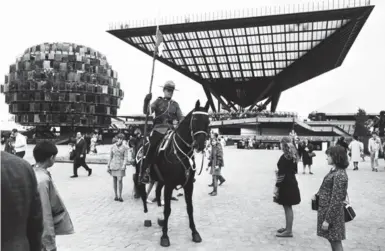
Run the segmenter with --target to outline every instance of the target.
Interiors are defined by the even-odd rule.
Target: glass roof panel
[[[248,42],[250,45],[253,44],[258,44],[259,41],[258,40],[256,36],[248,36],[247,38]]]
[[[245,77],[252,77],[252,72],[250,71],[244,71],[243,74]]]
[[[230,38],[225,38],[223,39],[224,45],[228,46],[235,45],[235,43],[232,37]]]
[[[218,71],[218,69],[216,65],[213,64],[209,65],[210,72],[211,71]]]
[[[251,57],[252,61],[255,61],[253,62],[258,61],[256,62],[261,61],[261,55],[259,54],[251,54]]]
[[[285,60],[286,58],[286,54],[284,53],[275,53],[275,59],[278,60]]]
[[[235,47],[225,47],[226,51],[228,55],[236,54]]]
[[[202,56],[202,54],[201,50],[197,49],[193,49],[192,51],[194,56],[198,57],[196,56]]]
[[[196,66],[188,66],[188,69],[192,72],[196,72],[197,70]]]
[[[249,62],[250,61],[249,56],[244,55],[240,55],[239,57],[241,62]]]
[[[219,64],[219,67],[221,71],[228,71],[229,69],[227,64]]]
[[[179,52],[180,51],[171,51],[171,55],[175,58],[179,58],[181,56]]]
[[[253,45],[255,46],[249,46],[250,52],[253,53],[259,53],[260,51],[260,47],[258,46]]]
[[[197,39],[197,37],[195,33],[196,32],[187,32],[189,33],[185,33],[186,37],[189,39]]]
[[[207,31],[199,31],[201,32],[197,32],[198,37],[202,39],[203,38],[208,38],[208,34]]]
[[[214,31],[209,31],[209,36],[213,38],[221,36],[220,35],[219,30],[212,30]]]
[[[234,38],[236,39],[236,44],[239,45],[247,45],[247,42],[246,37],[242,36],[243,37],[238,37]]]
[[[252,63],[253,70],[254,69],[260,70],[263,69],[262,63]]]
[[[259,36],[261,37],[261,41],[264,41],[264,43],[271,43],[272,41],[272,36],[270,35],[261,35],[263,36]]]
[[[310,50],[311,48],[311,42],[302,42],[304,43],[300,43],[299,46],[299,50]]]
[[[258,77],[263,77],[264,75],[262,70],[257,70],[259,71],[254,71],[254,75]]]
[[[260,34],[265,34],[270,33],[270,26],[261,26],[263,27],[259,27]]]
[[[234,33],[236,32],[236,35],[240,36],[245,35],[245,29],[241,28],[237,28],[239,29],[233,29]]]
[[[250,35],[258,34],[257,29],[254,27],[250,27],[252,28],[246,28],[246,33]]]
[[[168,51],[164,51],[162,52],[163,56],[163,57],[168,58],[172,57],[171,56],[169,52]]]
[[[243,70],[250,70],[251,69],[251,65],[248,63],[242,63],[241,66]]]
[[[279,68],[285,68],[286,66],[286,61],[277,61],[276,63],[276,67]]]
[[[199,64],[205,64],[205,63],[202,57],[196,57],[195,59],[198,65]]]
[[[216,46],[223,46],[222,40],[220,39],[213,39],[211,40],[213,45]]]
[[[197,40],[189,40],[188,42],[191,48],[199,48],[200,47]]]
[[[243,54],[248,53],[247,46],[237,46],[238,52],[238,53]]]
[[[202,72],[208,71],[207,70],[207,69],[206,65],[198,65],[199,70]]]
[[[186,57],[192,57],[191,52],[188,50],[181,50],[183,56]]]
[[[240,68],[239,64],[230,64],[230,69],[233,70],[239,70]]]
[[[231,76],[229,71],[224,71],[226,72],[222,72],[222,76],[225,78],[230,78]]]
[[[217,72],[213,72],[211,73],[213,78],[220,78],[220,74]]]
[[[222,56],[218,57],[217,58],[218,62],[221,63],[226,63],[227,61],[226,57]]]
[[[225,55],[225,52],[223,48],[214,48],[215,54],[220,56],[221,55]]]
[[[213,55],[213,50],[210,48],[206,48],[204,49],[203,50],[205,55],[209,56]]]
[[[265,76],[274,76],[275,75],[275,71],[273,70],[265,70]]]
[[[284,43],[280,43],[278,44],[274,44],[274,51],[277,52],[281,52],[286,50],[286,45]]]
[[[228,61],[234,63],[234,62],[238,62],[238,57],[236,56],[228,56]]]
[[[220,30],[220,32],[223,38],[224,37],[228,37],[232,36],[232,31],[229,29],[223,29],[225,30]]]
[[[233,77],[241,77],[241,73],[238,71],[232,71],[233,75]]]
[[[185,58],[186,63],[190,65],[194,65],[195,64],[192,58]]]
[[[215,58],[213,57],[208,57],[206,58],[207,62],[207,63],[212,64],[216,63]]]
[[[204,40],[200,40],[200,42],[202,46],[203,47],[207,47],[205,48],[210,47],[211,47],[210,42],[208,39],[202,39]]]

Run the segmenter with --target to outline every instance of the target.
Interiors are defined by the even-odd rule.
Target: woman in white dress
[[[349,145],[349,154],[351,157],[351,161],[353,162],[354,168],[353,170],[358,170],[358,164],[361,158],[361,155],[364,149],[363,148],[363,144],[360,144],[362,143],[358,141],[358,136],[354,135],[356,136],[353,136],[353,140]]]

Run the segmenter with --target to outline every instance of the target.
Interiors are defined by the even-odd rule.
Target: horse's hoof
[[[164,225],[164,220],[158,218],[158,225],[161,227],[165,226]]]
[[[169,247],[170,245],[169,237],[163,237],[162,235],[161,239],[160,244],[162,247]]]
[[[200,233],[193,233],[192,236],[192,241],[196,243],[198,243],[202,242],[202,239],[200,235],[198,234]]]
[[[152,225],[151,220],[145,220],[144,222],[144,226],[147,227],[151,227]]]

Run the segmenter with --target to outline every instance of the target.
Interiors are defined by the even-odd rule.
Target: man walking
[[[374,131],[372,134],[372,138],[370,138],[368,143],[368,147],[370,154],[372,171],[378,172],[378,168],[377,170],[378,164],[379,153],[381,150],[382,152],[381,141],[376,132]]]
[[[88,166],[85,161],[86,157],[87,146],[85,141],[82,136],[81,132],[77,132],[76,138],[75,151],[75,156],[73,166],[73,176],[70,177],[72,178],[76,178],[78,177],[77,170],[80,166],[82,166],[88,171],[88,175],[89,177],[92,173],[92,169],[88,167]]]
[[[14,147],[15,155],[19,156],[17,157],[23,158],[25,155],[25,153],[27,145],[26,137],[23,135],[19,133],[17,129],[13,129],[12,132],[12,134],[15,139],[15,143]]]

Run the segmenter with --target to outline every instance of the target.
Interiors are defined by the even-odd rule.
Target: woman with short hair
[[[123,143],[124,138],[125,138],[124,134],[119,133],[116,137],[117,141],[111,148],[110,154],[110,158],[107,166],[107,170],[113,178],[113,187],[115,195],[115,201],[123,202],[122,196],[123,182],[123,178],[125,174],[126,167],[128,155],[128,149]]]
[[[333,251],[343,251],[342,240],[346,239],[345,232],[344,201],[346,200],[348,184],[348,177],[346,171],[346,169],[349,165],[348,157],[344,147],[338,145],[330,147],[326,152],[328,164],[333,166],[329,173],[325,177],[317,194],[319,198],[317,225],[317,235],[326,238],[330,243]],[[315,200],[317,196],[313,196],[313,200]]]

